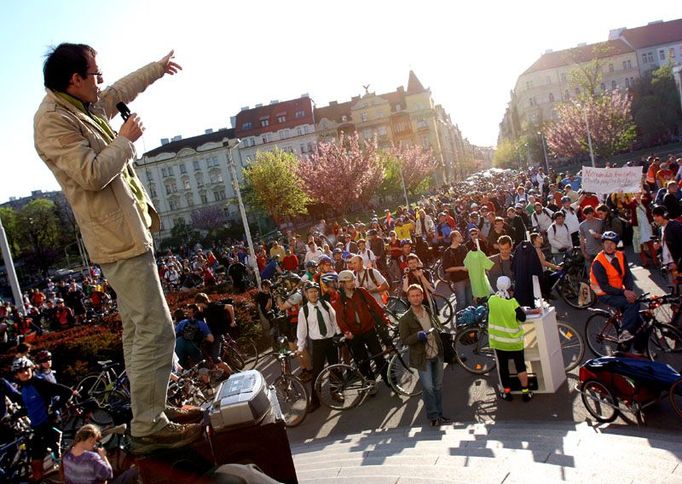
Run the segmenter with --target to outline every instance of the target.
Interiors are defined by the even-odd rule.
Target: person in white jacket
[[[558,264],[563,261],[564,253],[571,250],[573,246],[570,230],[565,223],[565,217],[563,211],[558,211],[553,214],[553,221],[547,232],[547,236],[551,249],[552,256],[555,263]]]
[[[565,219],[564,223],[568,226],[573,242],[573,246],[579,246],[579,234],[578,234],[580,222],[577,215],[577,210],[578,202],[572,202],[571,197],[565,196],[561,200],[561,207],[560,211],[563,212]]]
[[[435,230],[435,224],[432,217],[425,213],[424,209],[420,209],[418,212],[418,217],[416,221],[415,232],[416,236],[421,237],[425,237],[431,232]]]

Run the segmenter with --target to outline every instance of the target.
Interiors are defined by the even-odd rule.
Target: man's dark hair
[[[499,237],[498,237],[497,241],[498,245],[513,245],[513,242],[511,237],[507,235],[503,235]]]
[[[591,214],[589,213],[594,213],[594,209],[592,206],[588,205],[583,210],[583,214],[586,215]]]
[[[63,43],[51,49],[46,56],[43,68],[44,80],[44,86],[49,89],[61,92],[65,92],[74,73],[78,74],[83,78],[87,77],[88,63],[87,55],[96,56],[96,51],[91,47],[84,44],[77,44]]]
[[[652,211],[652,215],[662,216],[663,217],[667,219],[669,216],[666,206],[662,205],[657,205],[653,207]]]

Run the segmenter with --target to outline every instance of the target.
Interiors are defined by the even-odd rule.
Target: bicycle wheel
[[[596,303],[596,296],[594,292],[583,278],[581,273],[576,271],[570,271],[559,285],[558,290],[560,297],[570,306],[579,309],[585,309],[592,306]],[[589,290],[589,300],[583,304],[580,304],[581,285],[586,283]]]
[[[581,363],[584,356],[585,346],[583,339],[579,333],[571,326],[563,322],[558,322],[557,324],[562,352],[564,361],[565,371],[568,372],[572,370]]]
[[[308,398],[305,387],[299,379],[290,375],[281,375],[274,383],[275,392],[287,427],[294,427],[300,424],[305,418],[307,412]]]
[[[588,347],[597,357],[613,355],[617,351],[618,339],[617,330],[609,315],[598,312],[589,317],[585,325],[585,337]]]
[[[402,315],[409,310],[409,303],[404,299],[394,296],[390,296],[386,304],[386,309],[396,316],[398,318]]]
[[[649,356],[656,361],[667,364],[677,371],[682,370],[682,333],[676,328],[666,324],[655,322],[648,341],[648,346]]]
[[[680,418],[682,418],[682,378],[679,378],[671,387],[669,393],[669,400],[673,408]]]
[[[80,381],[76,387],[78,394],[75,398],[76,403],[81,404],[87,400],[91,399],[95,401],[99,407],[103,407],[108,403],[107,386],[103,378],[100,378],[100,374],[93,374],[85,377]]]
[[[245,367],[245,363],[244,359],[237,349],[229,347],[223,348],[222,355],[222,360],[227,364],[228,364],[233,371],[238,372],[242,371]]]
[[[236,345],[241,356],[245,363],[243,370],[249,370],[255,368],[257,363],[259,359],[259,353],[256,345],[252,339],[245,337],[241,337],[236,340]]]
[[[452,305],[448,298],[445,297],[438,294],[432,294],[432,297],[439,320],[443,326],[447,325],[452,321],[454,314],[454,310]]]
[[[331,409],[340,410],[346,410],[357,406],[362,403],[367,396],[371,387],[358,370],[349,365],[343,364],[335,364],[327,367],[322,371],[315,382],[314,389],[317,393],[320,402]]]
[[[479,375],[488,373],[496,367],[496,363],[494,351],[489,345],[488,331],[478,326],[463,327],[459,329],[455,336],[455,344],[456,358],[459,364],[468,372]]]
[[[585,407],[588,411],[597,421],[606,423],[614,421],[617,417],[619,413],[618,404],[610,390],[603,384],[595,380],[587,380],[581,386],[581,398]]]
[[[389,384],[393,389],[397,393],[404,396],[411,397],[421,395],[422,391],[417,370],[407,366],[408,362],[408,348],[402,348],[399,353],[395,353],[390,360],[387,372],[389,380]]]

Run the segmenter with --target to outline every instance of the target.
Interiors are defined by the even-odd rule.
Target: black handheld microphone
[[[115,105],[124,121],[125,122],[129,117],[131,113],[131,112],[127,105],[123,102],[120,102]]]

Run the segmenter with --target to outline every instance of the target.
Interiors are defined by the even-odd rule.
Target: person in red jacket
[[[361,287],[356,287],[355,275],[349,270],[343,270],[338,276],[340,287],[340,297],[333,305],[336,312],[337,324],[349,343],[355,361],[359,363],[360,370],[365,377],[371,380],[376,380],[376,376],[370,365],[370,356],[372,356],[376,367],[384,381],[388,386],[387,369],[386,362],[382,354],[383,350],[379,340],[379,334],[377,330],[382,331],[389,323],[385,312],[367,290]]]

